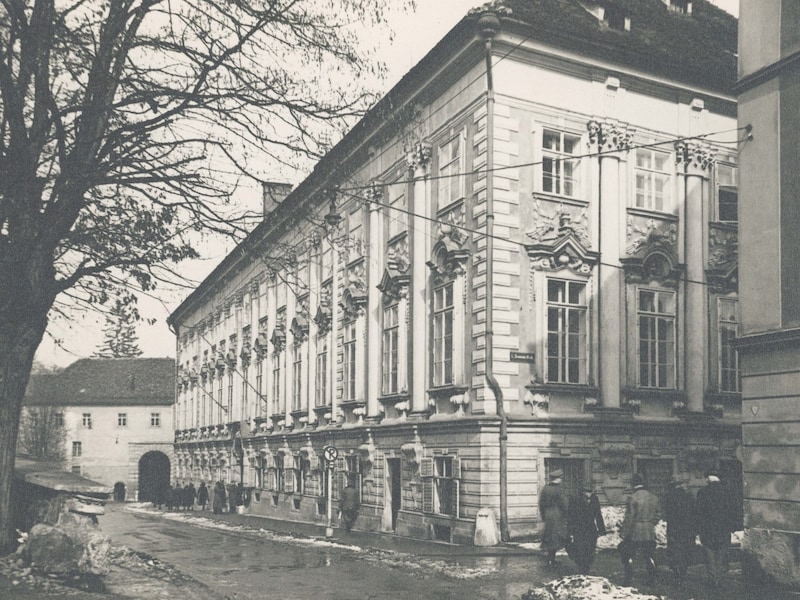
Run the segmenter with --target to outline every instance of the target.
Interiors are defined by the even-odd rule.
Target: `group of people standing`
[[[688,481],[678,477],[673,479],[663,499],[663,515],[667,525],[667,558],[680,586],[684,583],[689,565],[694,563],[697,549],[695,538],[699,535],[710,582],[713,587],[718,587],[727,571],[727,550],[730,543],[730,533],[736,529],[737,511],[728,492],[715,471],[705,472],[707,485],[699,490],[695,499],[688,487]],[[564,547],[580,573],[588,573],[594,559],[598,537],[607,534],[598,497],[590,486],[583,487],[582,492],[566,500],[561,490],[562,470],[553,470],[539,497],[539,508],[544,527],[541,544],[549,565],[554,565],[557,552]],[[620,533],[622,540],[618,548],[624,568],[625,586],[633,581],[635,558],[643,562],[647,573],[647,584],[654,585],[657,568],[655,559],[656,541],[655,528],[662,516],[662,503],[656,495],[647,489],[645,479],[636,473],[632,481],[633,492],[628,498]]]
[[[187,510],[192,511],[196,505],[201,510],[205,510],[210,501],[214,514],[225,512],[236,512],[238,506],[244,504],[244,489],[241,483],[235,484],[231,483],[226,487],[222,481],[217,482],[211,490],[203,480],[197,489],[191,481],[182,486],[177,482],[173,485],[169,485],[161,490],[156,495],[153,504],[159,509],[165,506],[167,510]]]

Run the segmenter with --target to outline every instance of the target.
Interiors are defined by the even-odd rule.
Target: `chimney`
[[[264,182],[262,185],[263,211],[263,217],[265,217],[270,213],[288,196],[292,189],[292,185],[288,183],[274,182]]]

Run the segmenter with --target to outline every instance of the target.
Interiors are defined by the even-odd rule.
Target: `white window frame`
[[[582,139],[580,135],[552,127],[543,127],[541,135],[541,177],[540,184],[542,192],[555,195],[575,198],[581,196],[581,161],[579,157]],[[556,147],[550,148],[546,147],[548,138],[557,141]],[[568,141],[572,143],[572,151],[565,150]],[[565,174],[567,164],[572,171],[569,176]]]
[[[655,389],[675,389],[677,377],[676,361],[677,351],[677,296],[674,291],[641,287],[636,290],[636,324],[637,346],[637,379],[639,387]],[[643,343],[648,345],[648,356],[655,354],[655,359],[648,362],[648,367],[647,379],[643,378]],[[642,306],[642,294],[654,294],[654,310],[645,310]],[[663,299],[670,299],[672,307],[671,313],[659,308]],[[667,325],[668,339],[663,340],[659,338],[660,323]],[[647,319],[649,333],[655,333],[655,337],[644,338],[643,319]],[[662,376],[661,368],[665,369]],[[666,345],[672,347],[662,347]]]
[[[720,163],[715,163],[715,191],[716,217],[718,222],[733,223],[738,223],[738,167],[730,164]],[[737,203],[735,209],[736,212],[735,219],[731,219],[724,209],[721,200],[721,195],[727,192],[735,194]]]
[[[343,358],[342,395],[344,402],[355,401],[357,397],[357,317],[343,323]]]
[[[303,343],[295,343],[292,347],[293,354],[292,369],[292,410],[295,411],[301,410],[302,406],[302,392],[303,370]]]
[[[328,384],[328,364],[329,346],[328,339],[329,333],[327,332],[323,335],[318,335],[316,347],[317,348],[316,361],[315,392],[315,406],[319,407],[328,405],[328,396],[327,392]]]
[[[88,429],[92,429],[93,426],[92,417],[91,413],[82,413],[82,427]]]
[[[673,187],[674,163],[671,153],[652,148],[638,148],[634,150],[633,161],[634,178],[632,199],[634,207],[657,212],[671,212],[673,208]],[[658,182],[662,182],[661,199],[658,195]],[[663,160],[663,168],[658,168],[657,164],[658,160]],[[640,165],[640,157],[646,158],[647,162]]]
[[[384,396],[399,393],[399,360],[400,324],[399,303],[394,303],[385,307],[383,313],[382,371],[382,391]]]
[[[722,392],[739,393],[741,388],[738,353],[735,347],[735,341],[740,335],[739,303],[737,298],[725,298],[719,297],[717,303],[717,335],[718,389]],[[725,305],[733,305],[726,310]]]
[[[585,280],[578,280],[549,277],[545,280],[545,290],[546,312],[545,319],[547,330],[545,354],[546,360],[545,374],[547,382],[569,384],[586,384],[588,380],[589,357],[588,338],[589,325],[588,284]],[[572,320],[577,314],[579,331],[572,331]],[[578,301],[571,301],[574,288],[580,288]],[[554,286],[562,286],[557,298],[551,296]],[[552,324],[551,315],[557,320],[555,329],[551,329]],[[577,365],[577,376],[571,375],[573,365]]]
[[[461,130],[438,146],[437,161],[438,193],[437,197],[439,210],[444,208],[464,198],[465,194],[466,136],[465,130]]]
[[[461,461],[459,457],[451,454],[445,454],[429,457],[422,457],[420,464],[420,474],[423,484],[423,513],[449,516],[459,518],[460,512]],[[442,508],[449,493],[450,506]]]
[[[363,210],[360,205],[348,214],[347,247],[348,264],[361,259],[364,255],[365,239],[364,241],[365,229]]]
[[[150,417],[150,427],[155,428],[161,428],[161,412],[151,412]]]
[[[449,280],[433,288],[433,323],[432,336],[433,340],[432,357],[431,383],[433,387],[442,387],[454,384],[456,380],[455,365],[455,353],[456,305],[456,288],[455,281]],[[449,289],[449,303],[447,300],[448,294]],[[447,328],[449,323],[449,333]]]
[[[127,426],[127,413],[118,413],[118,420],[117,424],[118,428],[126,428]]]
[[[75,458],[82,457],[82,442],[80,441],[73,441],[72,444],[72,457]]]
[[[281,360],[282,356],[282,352],[274,352],[272,358],[272,387],[271,410],[271,414],[275,415],[281,413],[281,390],[282,368]]]

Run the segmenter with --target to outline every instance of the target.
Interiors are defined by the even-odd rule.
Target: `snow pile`
[[[636,588],[617,586],[604,577],[581,575],[572,575],[549,582],[543,587],[535,588],[522,595],[521,600],[666,600],[663,596],[640,594]]]
[[[624,518],[625,510],[625,506],[605,506],[601,508],[607,534],[598,539],[597,547],[601,549],[616,549],[621,541],[621,529]],[[666,547],[666,522],[661,519],[655,527],[656,541],[658,547]]]

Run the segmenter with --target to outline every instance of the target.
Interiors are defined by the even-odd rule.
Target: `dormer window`
[[[667,7],[670,11],[678,14],[691,15],[692,13],[692,0],[662,0]]]
[[[610,4],[605,6],[603,22],[611,29],[619,31],[630,31],[631,27],[631,20],[627,15],[625,10],[615,5]]]
[[[613,0],[583,0],[581,4],[585,10],[591,14],[601,22],[605,27],[619,31],[630,31],[631,27],[631,20],[628,11],[614,3]],[[669,0],[664,1],[669,2]]]

